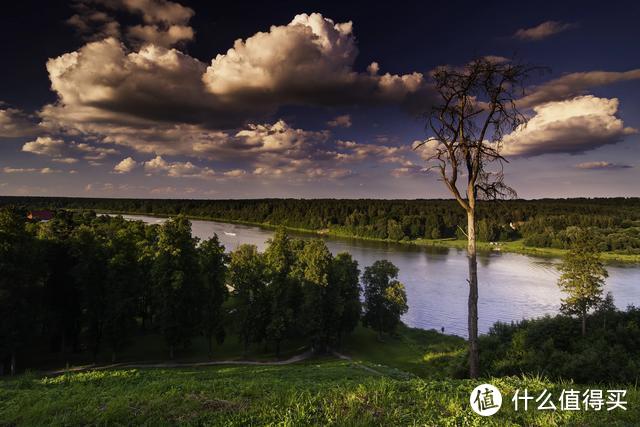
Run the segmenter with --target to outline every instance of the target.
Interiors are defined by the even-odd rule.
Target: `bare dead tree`
[[[516,100],[524,94],[525,82],[532,72],[541,68],[504,61],[494,61],[484,58],[479,58],[460,68],[440,67],[433,74],[434,88],[437,92],[438,102],[427,115],[427,130],[431,137],[414,146],[414,149],[426,150],[432,169],[436,170],[448,189],[467,214],[467,239],[469,299],[468,303],[469,373],[471,378],[477,378],[479,373],[478,328],[478,289],[476,247],[476,212],[478,199],[500,199],[517,197],[515,191],[504,183],[504,164],[508,161],[500,154],[504,136],[525,124],[527,119],[517,108]],[[458,181],[466,178],[466,182]]]

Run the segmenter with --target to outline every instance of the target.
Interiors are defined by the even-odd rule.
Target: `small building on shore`
[[[29,211],[27,215],[27,219],[31,221],[48,221],[52,219],[54,215],[52,211],[46,210],[36,210],[32,211]]]

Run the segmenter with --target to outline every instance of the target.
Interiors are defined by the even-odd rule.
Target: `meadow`
[[[32,372],[0,380],[0,425],[83,425],[87,424],[186,425],[345,425],[349,426],[380,425],[496,426],[513,425],[545,426],[590,425],[632,426],[640,420],[640,394],[635,386],[624,386],[628,410],[600,411],[540,411],[531,406],[528,411],[515,411],[511,399],[516,389],[526,389],[535,396],[547,388],[557,399],[562,389],[586,390],[590,388],[612,389],[612,385],[577,385],[570,382],[553,382],[538,376],[515,376],[474,380],[448,378],[464,353],[464,339],[432,332],[401,327],[398,336],[379,342],[374,332],[358,327],[348,347],[341,349],[342,354],[353,359],[347,360],[328,355],[285,366],[245,366],[229,365],[164,369],[119,368],[78,372],[59,375]],[[475,386],[485,381],[496,385],[503,393],[503,408],[493,417],[483,418],[471,412],[468,396]],[[229,357],[234,345],[231,341],[218,350],[217,357]],[[197,356],[198,344],[191,352],[181,355],[177,362],[193,361]]]

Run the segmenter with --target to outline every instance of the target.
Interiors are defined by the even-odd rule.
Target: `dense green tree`
[[[115,362],[118,354],[129,342],[136,326],[135,316],[138,310],[139,296],[142,292],[146,273],[144,265],[139,262],[140,241],[141,237],[139,224],[132,222],[112,222],[106,225],[107,239],[106,243],[109,255],[108,261],[106,299],[107,299],[104,328],[104,335],[111,352],[111,360]]]
[[[378,332],[379,338],[381,338],[383,333],[394,333],[400,321],[400,316],[408,311],[406,292],[403,285],[396,279],[398,275],[398,268],[390,262],[386,260],[378,260],[371,266],[365,268],[362,280],[364,287],[364,308],[363,323]]]
[[[71,244],[71,254],[74,260],[72,274],[77,283],[77,288],[80,294],[83,318],[87,336],[93,356],[94,361],[96,361],[102,344],[106,319],[106,313],[109,302],[107,294],[110,290],[108,262],[109,256],[102,237],[97,233],[95,229],[83,224],[73,230]]]
[[[298,278],[302,286],[303,301],[300,321],[305,330],[305,334],[309,337],[313,349],[322,352],[326,350],[329,343],[329,321],[326,306],[332,303],[327,300],[327,294],[329,283],[329,278],[332,262],[332,256],[324,242],[318,239],[307,241],[299,255],[294,271],[294,276]]]
[[[174,357],[175,348],[179,345],[185,347],[190,344],[190,340],[196,333],[200,324],[200,319],[202,299],[202,278],[196,249],[197,239],[191,236],[191,222],[185,216],[178,216],[168,220],[160,227],[158,240],[157,253],[153,267],[152,273],[155,284],[156,308],[156,315],[158,323],[168,345],[170,358]]]
[[[353,260],[350,254],[344,252],[336,255],[332,260],[327,292],[327,297],[325,303],[329,331],[328,334],[331,340],[335,342],[340,346],[344,336],[354,330],[360,319],[362,309],[360,298],[360,287],[359,278],[360,274],[357,261]]]
[[[41,289],[41,273],[38,268],[38,251],[34,237],[26,231],[23,213],[13,209],[1,209],[0,214],[0,311],[2,318],[0,325],[0,368],[5,354],[9,354],[10,364],[9,370],[12,375],[16,373],[17,356],[19,351],[25,347],[36,334],[37,322],[41,314],[38,303]]]
[[[255,245],[243,244],[231,253],[228,271],[228,283],[232,289],[232,293],[235,299],[236,320],[239,335],[246,355],[250,342],[263,340],[265,330],[265,321],[271,308],[267,297],[266,286],[267,277],[265,264],[263,255],[258,252]]]
[[[198,248],[200,265],[203,277],[203,331],[208,343],[209,358],[212,357],[213,338],[215,337],[218,344],[222,343],[225,335],[224,324],[224,317],[223,304],[228,295],[226,284],[227,266],[228,258],[225,252],[225,248],[219,241],[218,237],[215,233],[211,238],[202,242]]]
[[[276,355],[279,355],[281,342],[285,339],[294,335],[300,329],[296,323],[299,312],[301,297],[300,283],[293,277],[292,272],[297,256],[295,245],[283,228],[279,228],[269,242],[264,254],[268,277],[268,286],[267,291],[270,307],[266,332],[266,338],[275,344]]]
[[[42,244],[43,256],[43,267],[46,272],[43,292],[45,304],[43,309],[46,319],[43,326],[54,350],[58,350],[64,361],[68,363],[68,349],[77,352],[81,349],[79,337],[82,327],[82,295],[73,272],[76,260],[72,254],[72,235],[75,224],[70,213],[66,212],[59,212],[52,220],[42,224],[38,229],[38,236]]]
[[[607,319],[612,317],[616,311],[616,307],[614,301],[613,294],[608,291],[604,298],[601,300],[596,309],[596,313],[602,318],[602,327],[605,331],[607,327]]]
[[[573,239],[573,246],[567,254],[559,268],[561,274],[558,280],[558,286],[567,296],[562,300],[561,311],[567,314],[580,316],[582,324],[582,336],[586,335],[586,322],[589,311],[598,306],[601,302],[603,289],[608,273],[603,264],[592,236],[584,230],[576,230]]]

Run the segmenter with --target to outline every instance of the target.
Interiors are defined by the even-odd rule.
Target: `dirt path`
[[[354,363],[356,366],[361,368],[369,372],[379,376],[385,376],[385,374],[374,369],[359,362],[353,362],[353,359],[349,356],[343,354],[333,350],[332,354],[340,359],[349,361]]]
[[[164,362],[156,363],[129,363],[125,362],[106,365],[87,365],[64,369],[45,372],[44,374],[49,376],[54,375],[60,375],[65,373],[80,372],[92,370],[104,370],[116,368],[178,368],[201,367],[220,365],[263,365],[268,366],[287,365],[303,361],[310,358],[314,353],[309,351],[284,360],[270,361],[234,360],[225,360],[187,363]]]

